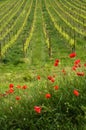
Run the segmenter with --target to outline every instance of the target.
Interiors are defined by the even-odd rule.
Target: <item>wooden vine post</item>
[[[0,62],[1,60],[1,42],[0,44]]]
[[[72,52],[75,52],[76,48],[75,43],[76,38],[75,29],[74,30],[74,43],[72,47]]]
[[[22,42],[23,46],[23,50],[24,58],[26,57],[26,52],[24,48],[25,44],[24,46],[25,42],[25,39],[23,39]]]
[[[49,57],[52,58],[52,54],[51,43],[50,36],[49,39],[49,48],[48,53],[49,51]]]
[[[84,34],[86,34],[86,27],[84,19],[83,20],[83,29],[84,27],[83,31],[84,29]],[[86,40],[86,35],[84,35],[84,39]]]

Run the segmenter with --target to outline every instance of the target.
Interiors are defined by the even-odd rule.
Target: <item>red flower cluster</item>
[[[48,78],[52,83],[55,82],[55,78],[52,76],[48,76]]]
[[[56,58],[54,65],[55,67],[58,66],[59,62],[58,58],[57,60]]]
[[[52,76],[48,76],[48,79],[51,80],[52,78]]]
[[[14,93],[14,86],[15,85],[11,84],[10,83],[9,88],[6,92],[6,96],[8,94],[10,94]],[[16,88],[21,89],[27,89],[27,86],[25,85],[21,87],[20,85],[17,85]]]
[[[9,90],[6,91],[6,94],[10,94],[14,93],[14,87],[13,89],[14,85],[12,84],[9,85]]]
[[[77,75],[80,76],[84,76],[85,75],[84,72],[77,72]]]
[[[17,85],[16,88],[21,89],[27,89],[27,86],[25,85],[23,86]]]
[[[78,60],[75,60],[74,64],[77,65],[81,62],[79,58]]]
[[[75,72],[77,68],[80,67],[81,67],[80,62],[81,62],[80,59],[74,61],[74,67],[73,65],[72,70],[75,70]]]
[[[6,94],[10,94],[14,93],[14,89],[10,89],[6,91]]]

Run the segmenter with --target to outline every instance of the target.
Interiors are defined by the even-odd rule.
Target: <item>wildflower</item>
[[[76,71],[76,66],[74,66],[73,65],[72,70]]]
[[[70,58],[74,58],[76,55],[76,53],[74,52],[69,55]]]
[[[40,76],[37,76],[37,79],[40,80]]]
[[[36,113],[41,113],[41,110],[42,108],[38,106],[34,106],[34,109]]]
[[[57,60],[56,58],[54,65],[54,66],[58,66],[59,62],[58,58]]]
[[[86,68],[86,63],[84,65]]]
[[[57,59],[56,58],[55,62],[59,63],[59,60]]]
[[[58,62],[56,62],[55,61],[54,66],[58,66]]]
[[[77,68],[78,68],[78,65],[75,64],[74,66]]]
[[[56,81],[55,80],[52,76],[51,81],[52,83]]]
[[[64,70],[63,68],[62,72],[65,76],[66,73],[65,68]]]
[[[10,94],[14,93],[14,89],[12,88],[10,89],[7,91],[6,90],[6,94]]]
[[[55,82],[55,76],[48,76],[48,78],[52,83]]]
[[[75,96],[79,96],[79,92],[76,90],[73,91],[73,92]]]
[[[54,86],[54,89],[57,90],[60,88],[58,86]]]
[[[47,98],[51,98],[51,93],[50,95],[49,93],[44,96]]]
[[[80,59],[77,60],[73,63],[76,64],[76,65],[80,63]]]
[[[14,86],[15,85],[11,84],[10,83],[9,88],[13,88]]]
[[[27,89],[27,86],[25,85],[21,88],[23,89]]]
[[[84,76],[84,72],[77,72],[77,75],[80,76]]]
[[[52,78],[52,76],[48,76],[48,79],[51,80]]]
[[[15,88],[21,88],[21,86],[19,85]]]
[[[22,99],[18,96],[16,96],[16,100],[19,100]]]

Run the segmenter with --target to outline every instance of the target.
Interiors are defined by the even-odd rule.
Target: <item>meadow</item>
[[[69,0],[20,0],[0,0],[0,130],[86,130],[86,0],[73,0],[75,1]]]

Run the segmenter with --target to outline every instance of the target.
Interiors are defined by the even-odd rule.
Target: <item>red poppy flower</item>
[[[76,55],[76,53],[74,52],[70,54],[69,55],[70,58],[74,58]]]
[[[48,76],[48,79],[51,80],[52,78],[52,76]]]
[[[76,71],[76,67],[74,66],[73,65],[72,70]]]
[[[55,77],[53,76],[48,76],[48,78],[52,83],[55,82]]]
[[[25,85],[21,88],[23,89],[27,89],[27,86]]]
[[[54,89],[57,90],[60,88],[58,86],[54,86]]]
[[[80,63],[80,59],[77,60],[73,63],[76,64],[76,65]]]
[[[79,92],[76,90],[73,91],[73,92],[75,96],[79,96]]]
[[[79,66],[75,64],[74,66],[77,68]]]
[[[41,113],[41,110],[42,108],[38,106],[34,106],[34,109],[36,113]]]
[[[16,96],[16,100],[19,100],[22,99],[18,96]]]
[[[63,68],[62,72],[65,76],[66,73],[65,68],[64,70]]]
[[[86,63],[84,65],[86,68]]]
[[[50,95],[49,93],[44,96],[47,98],[51,98],[51,93]]]
[[[52,83],[55,82],[55,78],[52,77],[51,80]]]
[[[58,66],[59,62],[58,58],[57,60],[56,58],[54,65],[54,66]]]
[[[58,66],[58,62],[55,62],[54,65],[55,67]]]
[[[57,59],[54,61],[58,63],[60,61]]]
[[[12,88],[10,88],[7,92],[6,90],[6,94],[9,94],[14,93],[14,89]]]
[[[77,75],[80,76],[84,76],[84,72],[77,72]]]
[[[13,88],[14,86],[15,85],[11,84],[10,83],[9,88]]]
[[[39,76],[37,76],[37,78],[39,81],[41,77]]]
[[[15,87],[17,88],[21,88],[21,86],[19,85],[17,86]]]

